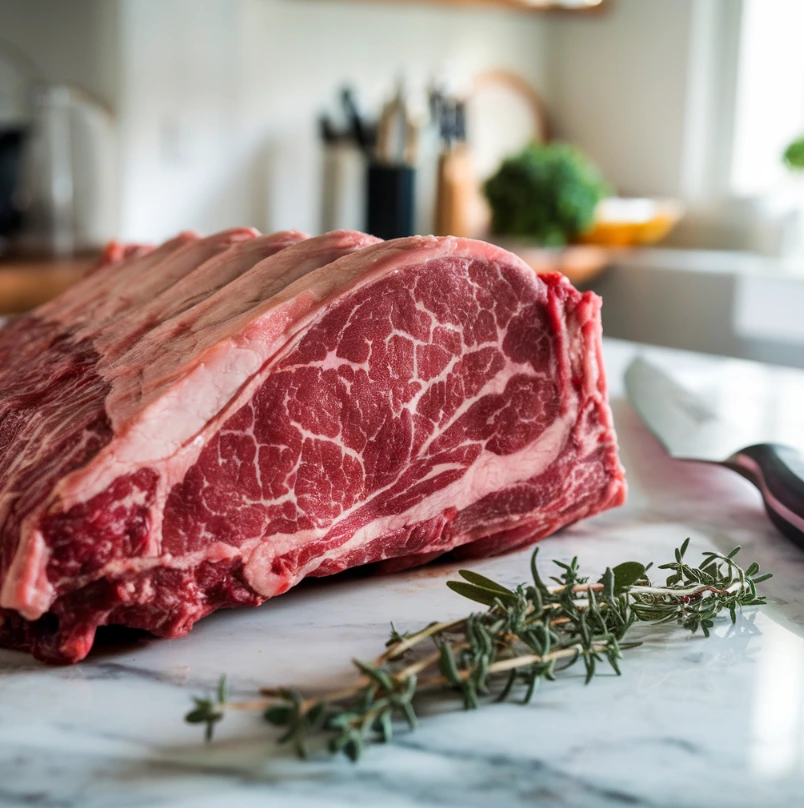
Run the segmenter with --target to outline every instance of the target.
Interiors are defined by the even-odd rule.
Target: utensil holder
[[[366,229],[372,235],[386,240],[414,235],[414,215],[415,169],[411,166],[404,164],[391,165],[372,162],[369,167],[367,181],[367,196]]]

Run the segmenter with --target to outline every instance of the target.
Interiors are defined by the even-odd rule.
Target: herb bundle
[[[359,675],[352,685],[322,695],[306,697],[295,688],[261,689],[259,699],[241,702],[229,700],[224,676],[214,698],[197,698],[185,721],[206,725],[206,738],[211,741],[215,725],[231,710],[261,711],[264,720],[285,730],[278,742],[291,744],[300,756],[307,757],[311,738],[325,736],[329,750],[357,761],[369,741],[392,739],[395,718],[403,718],[412,730],[418,725],[414,703],[423,692],[436,690],[461,697],[465,709],[474,709],[484,700],[504,700],[516,692],[527,704],[539,682],[551,680],[577,663],[584,665],[587,684],[605,662],[619,676],[622,651],[640,645],[625,638],[636,623],[678,623],[683,629],[708,635],[718,614],[726,610],[734,623],[738,608],[763,605],[766,599],[757,594],[756,585],[772,576],[760,573],[756,562],[743,569],[735,562],[740,546],[725,555],[707,551],[699,568],[684,561],[689,538],[675,552],[674,560],[657,568],[671,571],[663,586],[652,583],[646,575],[651,566],[630,561],[608,569],[596,583],[581,575],[576,557],[568,564],[554,561],[560,572],[546,583],[537,566],[538,548],[531,558],[532,583],[510,589],[470,570],[459,571],[463,581],[447,581],[448,588],[488,609],[457,620],[431,624],[416,633],[400,634],[393,628],[385,651],[372,663],[353,661]]]

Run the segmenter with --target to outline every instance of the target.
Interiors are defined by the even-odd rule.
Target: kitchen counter
[[[604,297],[603,318],[605,334],[624,339],[804,368],[804,322],[800,315],[804,305],[804,262],[771,258],[742,251],[728,251],[649,248],[621,252],[613,255],[606,271],[589,286]]]
[[[622,372],[636,345],[609,341],[606,346],[613,409],[630,486],[628,505],[567,529],[542,543],[542,560],[578,555],[589,574],[624,560],[666,562],[685,537],[692,537],[691,553],[743,545],[743,561],[757,560],[776,576],[764,585],[773,605],[742,615],[734,627],[724,618],[709,640],[669,628],[650,633],[642,647],[626,652],[622,677],[601,675],[585,688],[580,668],[544,685],[529,705],[490,705],[469,713],[456,709],[425,717],[416,733],[401,729],[393,744],[372,746],[359,764],[323,757],[304,763],[274,745],[275,731],[250,714],[230,716],[220,725],[213,745],[203,745],[200,728],[182,723],[192,696],[210,691],[222,671],[229,674],[233,695],[246,697],[261,685],[291,684],[308,689],[348,678],[351,658],[372,659],[384,645],[391,619],[400,631],[464,614],[469,604],[443,586],[460,565],[440,565],[387,577],[353,577],[307,583],[259,609],[220,613],[201,622],[186,639],[166,641],[140,639],[96,650],[86,662],[69,668],[45,668],[19,652],[0,652],[0,804],[96,808],[123,806],[372,806],[635,806],[763,806],[800,806],[804,798],[804,553],[771,529],[754,488],[729,470],[670,461],[622,398]],[[645,349],[681,376],[708,385],[722,370],[748,390],[765,371],[674,351]],[[512,586],[528,577],[529,550],[473,564],[474,569]],[[790,396],[801,394],[800,380],[789,373],[783,382]],[[804,412],[804,395],[788,402],[792,413]]]
[[[22,313],[28,311],[53,298],[78,281],[88,269],[98,262],[98,253],[91,253],[70,258],[3,257],[0,261],[0,315]]]

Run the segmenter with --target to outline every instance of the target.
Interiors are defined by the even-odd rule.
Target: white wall
[[[3,0],[0,4],[0,38],[12,43],[27,54],[41,72],[40,78],[53,82],[80,84],[107,105],[114,104],[118,94],[117,74],[113,55],[117,36],[116,3],[104,0]]]
[[[121,213],[121,238],[128,240],[159,240],[185,228],[208,232],[233,224],[257,224],[248,202],[251,194],[247,177],[246,187],[236,194],[235,185],[241,181],[238,150],[245,122],[237,100],[238,64],[238,3],[221,0],[121,0],[119,22],[119,54],[121,81],[118,103],[120,137]]]
[[[730,98],[725,98],[721,80],[735,54],[729,50],[742,0],[613,0],[608,11],[585,17],[565,17],[552,21],[549,42],[549,105],[558,135],[579,144],[595,159],[605,174],[623,195],[671,196],[692,199],[710,196],[727,166],[718,164],[718,155],[729,145],[724,142],[730,128],[717,126],[728,118]]]
[[[467,78],[482,68],[505,67],[521,73],[540,89],[545,84],[546,18],[528,13],[407,3],[334,2],[319,0],[120,0],[120,52],[122,81],[119,99],[122,132],[123,238],[158,238],[189,226],[204,231],[235,224],[252,224],[264,230],[295,227],[315,232],[319,225],[319,147],[316,131],[317,114],[334,103],[337,90],[344,81],[352,81],[364,97],[376,102],[392,89],[395,78],[404,70],[411,83],[424,83],[431,71],[446,68],[455,76]]]

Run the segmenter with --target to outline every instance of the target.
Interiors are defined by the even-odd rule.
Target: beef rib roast
[[[602,358],[599,297],[578,293],[562,275],[537,275],[514,255],[487,243],[457,238],[414,237],[386,242],[352,231],[310,238],[294,231],[262,236],[252,229],[235,229],[206,238],[186,233],[158,247],[110,248],[102,266],[62,296],[0,330],[0,646],[23,649],[45,662],[70,663],[87,656],[99,625],[122,624],[166,637],[183,637],[197,620],[220,608],[259,604],[310,576],[326,576],[369,562],[399,570],[443,555],[486,556],[534,542],[561,527],[624,502],[625,485],[607,400]]]

